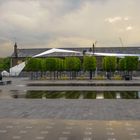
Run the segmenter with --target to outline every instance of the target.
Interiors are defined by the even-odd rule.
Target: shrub
[[[116,75],[110,79],[114,80],[122,80],[122,76],[118,75]]]
[[[94,80],[103,80],[107,79],[103,76],[98,75],[98,76],[95,77]]]

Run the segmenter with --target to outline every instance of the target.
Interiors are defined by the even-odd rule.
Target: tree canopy
[[[84,56],[83,63],[83,67],[84,71],[89,71],[89,75],[91,76],[89,76],[91,80],[92,78],[92,72],[96,70],[96,58],[93,56]]]
[[[103,58],[103,68],[105,71],[112,72],[116,70],[117,64],[117,58],[113,56],[107,56]]]
[[[4,58],[0,58],[0,68],[1,72],[3,70],[9,70],[10,66],[10,58],[8,57]]]

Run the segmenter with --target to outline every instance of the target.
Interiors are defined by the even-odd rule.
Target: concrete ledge
[[[40,86],[42,87],[36,86],[28,86],[27,85],[26,90],[35,91],[140,91],[140,86]]]
[[[96,81],[95,80],[93,81],[82,81],[84,80],[80,81],[81,80],[77,81],[78,80],[70,81],[60,81],[56,80],[58,81],[33,81],[28,83],[27,86],[140,86],[140,81],[127,81],[121,80],[117,81],[113,80],[102,80],[98,81],[100,80]]]

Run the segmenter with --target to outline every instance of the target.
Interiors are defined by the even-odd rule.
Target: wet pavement
[[[65,119],[70,120],[68,119],[77,120],[128,120],[140,120],[140,100],[130,99],[129,100],[121,99],[116,100],[112,99],[95,100],[93,99],[0,99],[0,119],[4,118],[29,119]]]
[[[92,100],[84,99],[73,100],[65,99],[27,99],[14,99],[9,95],[9,91],[12,91],[14,93],[19,92],[20,94],[24,93],[28,90],[57,90],[77,90],[81,91],[84,90],[88,90],[92,91],[95,90],[99,90],[103,91],[112,89],[114,91],[118,90],[123,91],[123,90],[132,91],[140,91],[140,86],[130,87],[122,87],[117,86],[111,87],[92,87],[60,87],[27,87],[26,84],[30,82],[27,78],[11,78],[13,84],[9,85],[0,86],[0,140],[140,140],[140,100],[124,100],[120,99],[116,100]]]
[[[3,119],[5,120],[0,120],[0,139],[3,140],[140,140],[140,122],[138,121],[86,121],[60,120],[9,120]]]
[[[3,78],[3,80],[11,80],[12,82],[12,84],[10,85],[1,85],[0,87],[0,91],[1,89],[3,93],[7,93],[10,90],[15,90],[24,91],[22,92],[29,90],[39,90],[56,91],[73,91],[71,90],[78,91],[117,91],[140,91],[140,79],[132,80],[128,81],[122,80],[29,80],[29,78],[16,78],[10,77],[12,78]],[[62,86],[63,83],[67,84],[68,83],[75,84],[73,83],[79,84],[90,84],[95,83],[103,85],[101,86],[66,86]],[[37,84],[44,85],[44,86],[26,86],[29,84]],[[55,86],[46,86],[45,87],[44,82],[46,84],[55,84]],[[104,86],[104,84],[114,84],[114,86]],[[130,84],[130,86],[123,86],[120,84]],[[135,86],[132,86],[132,84],[135,84]],[[58,82],[58,86],[57,84]]]
[[[138,99],[105,99],[101,100],[89,99],[80,99],[82,98],[76,99],[29,99],[13,99],[14,94],[15,95],[20,96],[25,96],[26,91],[27,93],[28,87],[25,85],[31,81],[27,78],[8,78],[8,80],[12,80],[12,84],[10,85],[0,86],[0,118],[15,118],[19,119],[23,118],[28,118],[33,119],[31,118],[40,119],[60,119],[87,120],[140,120],[140,100]],[[43,88],[45,88],[49,91],[49,87],[30,87],[32,91],[33,90],[43,90]],[[109,87],[114,90],[119,90],[119,87],[115,88],[116,87]],[[87,89],[84,86],[83,89],[79,89],[82,87],[74,87],[80,90]],[[91,86],[87,88],[92,90],[95,88]],[[137,87],[126,87],[127,89],[129,88],[134,89]],[[64,90],[64,87],[60,87],[59,86],[60,90]],[[54,90],[55,90],[55,87],[50,87]],[[74,89],[72,87],[70,90]],[[140,80],[137,80],[137,82],[140,81]],[[122,89],[125,87],[121,87]]]

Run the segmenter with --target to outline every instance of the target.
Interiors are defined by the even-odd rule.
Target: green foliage
[[[8,57],[6,58],[0,58],[0,70],[8,70],[10,67],[10,58]]]
[[[120,58],[119,65],[119,69],[123,71],[126,71],[124,70],[129,71],[137,70],[138,66],[138,57],[134,56],[126,56],[125,58],[121,59]]]
[[[62,80],[68,80],[70,79],[66,76],[62,76],[61,79]]]
[[[45,58],[47,59],[41,58],[28,58],[26,61],[26,70],[29,71],[63,71],[64,67],[64,61],[62,59],[58,58]]]
[[[128,56],[126,57],[125,58],[125,67],[127,71],[130,71],[137,70],[138,64],[138,57],[134,56]]]
[[[42,71],[46,71],[46,59],[43,59],[42,57],[41,61],[41,65]]]
[[[67,57],[65,60],[65,67],[67,71],[79,71],[81,68],[81,62],[79,58],[75,57]]]
[[[117,58],[113,56],[106,56],[108,57],[104,57],[103,60],[103,69],[106,71],[115,71],[117,66]]]
[[[89,75],[91,81],[92,78],[92,72],[96,70],[96,58],[93,56],[84,56],[83,65],[84,72],[85,71],[89,71]]]
[[[112,80],[122,80],[122,76],[118,75],[114,75],[116,76],[112,77]]]
[[[64,59],[58,58],[28,58],[26,61],[26,70],[29,71],[35,72],[41,71],[41,77],[47,78],[46,77],[46,71],[48,71],[50,72],[50,76],[54,76],[54,80],[56,76],[57,78],[58,79],[63,79],[62,74],[63,74],[62,71],[68,71],[70,79],[76,78],[77,74],[78,76],[78,71],[82,70],[87,71],[89,72],[89,76],[91,80],[92,78],[93,73],[96,69],[96,58],[93,56],[84,56],[83,60],[83,64],[81,64],[81,60],[77,57],[68,57]],[[121,70],[129,73],[129,71],[137,70],[138,64],[138,57],[131,57],[129,56],[119,60],[119,70]],[[115,57],[104,57],[103,60],[103,67],[105,71],[110,72],[110,75],[116,70],[117,66],[117,58]],[[8,68],[10,64],[10,59],[0,59],[0,70],[2,70]],[[104,77],[98,76],[94,78],[97,79],[104,79]],[[122,79],[120,78],[122,77],[116,77],[113,79],[118,80]],[[80,77],[76,79],[85,79],[85,77]],[[68,78],[68,77],[66,78],[67,80]],[[83,67],[80,66],[82,65]]]
[[[29,71],[41,71],[42,69],[41,63],[42,59],[38,58],[30,58],[26,63],[26,70]]]
[[[120,59],[119,62],[119,66],[118,64],[119,70],[124,71],[125,71],[126,67],[125,69],[125,59]]]
[[[57,58],[47,58],[46,61],[46,71],[56,71],[58,67]]]
[[[4,59],[0,58],[0,70],[3,70],[3,60]]]
[[[63,71],[64,69],[64,60],[59,58],[56,58],[57,64],[57,71]]]
[[[95,71],[96,69],[96,58],[93,56],[84,56],[83,65],[83,69],[86,71]]]
[[[94,80],[105,80],[105,77],[100,75],[99,75],[95,77]]]

